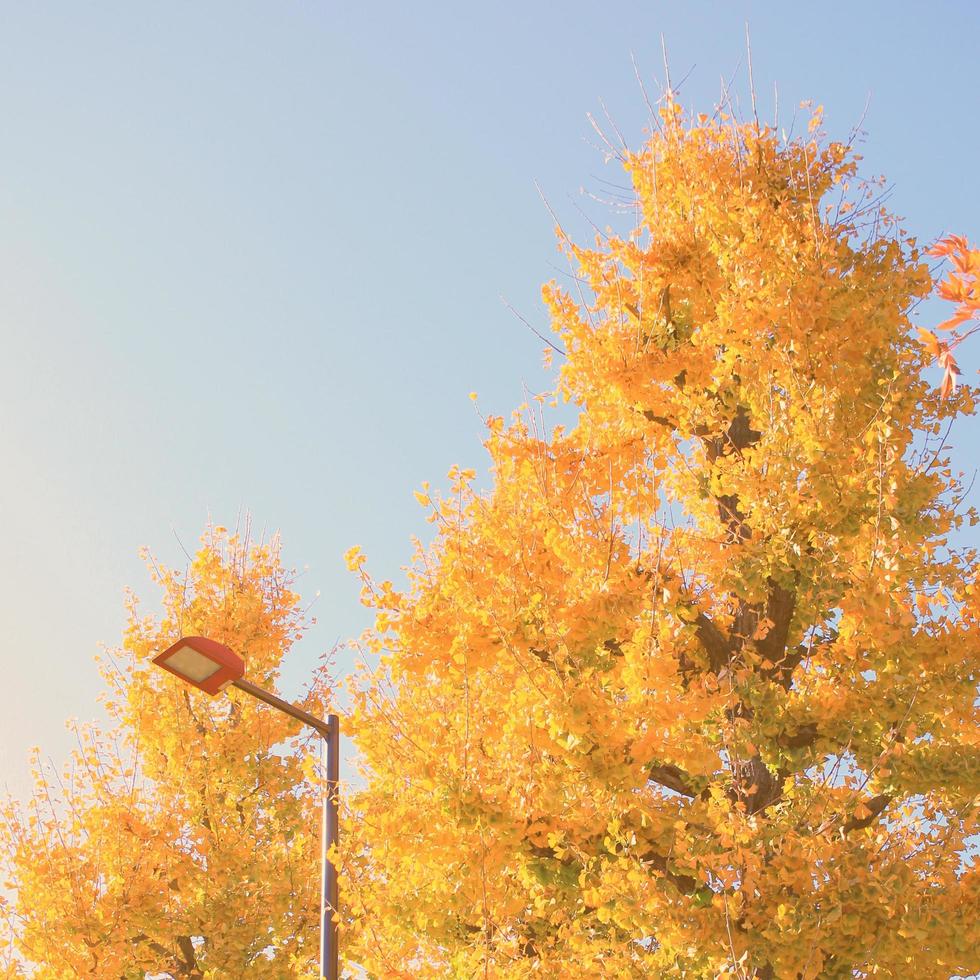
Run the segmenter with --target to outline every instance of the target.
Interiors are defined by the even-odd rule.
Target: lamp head
[[[244,676],[246,663],[227,646],[205,637],[189,636],[181,638],[166,650],[153,658],[153,662],[193,686],[213,696],[234,681]]]

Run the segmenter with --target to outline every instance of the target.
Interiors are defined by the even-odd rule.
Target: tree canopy
[[[133,597],[123,647],[102,657],[108,725],[78,729],[78,751],[59,779],[35,760],[36,794],[28,807],[4,806],[0,838],[14,896],[3,908],[15,954],[6,975],[48,978],[238,977],[277,978],[313,975],[319,947],[319,795],[307,780],[302,756],[283,752],[280,745],[296,734],[297,724],[234,690],[212,701],[148,663],[180,635],[207,635],[232,647],[246,658],[250,680],[273,688],[282,658],[303,627],[297,597],[280,562],[277,542],[256,545],[212,527],[185,574],[149,562],[163,594],[162,616],[146,616]]]
[[[882,206],[878,185],[861,181],[854,146],[823,137],[817,112],[807,133],[793,140],[722,114],[689,118],[670,100],[640,150],[614,150],[633,184],[632,227],[578,247],[558,228],[573,274],[543,289],[554,333],[555,390],[486,425],[492,476],[483,490],[473,470],[453,469],[445,493],[420,489],[434,539],[418,546],[404,586],[371,578],[358,548],[347,555],[375,617],[348,685],[343,731],[356,741],[359,770],[342,801],[341,946],[352,975],[382,978],[881,977],[947,978],[980,970],[980,873],[974,861],[980,813],[980,597],[977,552],[962,543],[978,519],[947,449],[951,422],[974,411],[977,390],[959,380],[953,351],[976,327],[978,253],[954,236],[931,249],[954,264],[939,293],[958,307],[936,334],[914,320],[916,306],[935,286],[925,251]],[[274,688],[281,659],[303,627],[299,606],[274,544],[254,546],[215,527],[184,575],[153,565],[165,601],[161,617],[145,616],[133,600],[122,651],[104,660],[109,726],[79,731],[79,749],[60,783],[38,770],[37,795],[26,807],[4,806],[0,842],[11,894],[3,907],[15,952],[9,977],[295,977],[314,970],[318,929],[314,769],[281,748],[296,728],[238,693],[210,701],[147,663],[180,634],[208,634],[244,655],[252,681]],[[322,682],[306,705],[321,714],[335,694]],[[555,424],[557,403],[570,403],[574,422]]]
[[[880,204],[878,185],[860,182],[853,146],[823,138],[817,112],[806,135],[787,142],[767,128],[719,114],[688,119],[670,102],[646,145],[617,152],[634,188],[635,226],[580,248],[558,231],[574,269],[569,284],[543,288],[559,352],[555,396],[579,409],[573,426],[552,425],[544,397],[505,420],[487,418],[493,485],[481,492],[472,471],[455,470],[445,495],[418,494],[436,529],[432,545],[418,548],[405,589],[371,579],[357,550],[348,557],[378,618],[363,644],[381,663],[369,678],[356,674],[352,727],[363,755],[365,788],[351,796],[344,864],[348,954],[377,977],[948,977],[980,968],[980,875],[969,855],[980,788],[977,696],[980,637],[977,555],[955,536],[977,522],[943,441],[953,417],[974,411],[975,388],[929,385],[922,370],[947,349],[917,336],[912,310],[933,288],[923,249]]]

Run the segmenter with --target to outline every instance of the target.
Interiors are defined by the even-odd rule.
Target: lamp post
[[[329,849],[338,843],[339,717],[330,713],[325,722],[244,679],[245,664],[241,657],[225,645],[205,637],[183,637],[162,653],[153,658],[152,662],[213,697],[231,685],[312,728],[321,735],[326,773],[326,787],[322,808],[321,849],[321,899],[320,976],[329,980],[338,980],[338,937],[334,914],[338,908],[338,885],[336,868],[327,858]]]

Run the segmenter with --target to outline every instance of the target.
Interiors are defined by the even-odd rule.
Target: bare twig
[[[562,356],[567,357],[567,353],[555,344],[538,330],[501,295],[501,301],[520,321],[540,339],[556,352]]]

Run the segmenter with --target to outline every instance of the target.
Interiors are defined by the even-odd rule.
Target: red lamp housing
[[[188,683],[212,696],[218,693],[231,683],[243,677],[245,672],[245,664],[242,658],[225,645],[205,637],[189,636],[180,639],[166,650],[152,659],[154,663]]]

